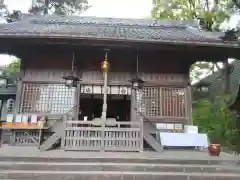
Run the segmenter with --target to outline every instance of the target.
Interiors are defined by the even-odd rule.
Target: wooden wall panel
[[[138,52],[139,75],[150,84],[180,85],[184,85],[188,83],[188,64],[178,57],[173,56],[168,53],[154,52]],[[73,51],[61,49],[57,51],[44,51],[40,52],[36,51],[32,52],[28,57],[24,58],[24,71],[25,71],[23,80],[28,81],[36,81],[63,82],[61,77],[70,74],[73,56]],[[109,78],[109,83],[118,84],[129,84],[128,80],[132,78],[136,73],[137,57],[137,53],[133,51],[123,50],[111,50],[108,57],[110,65]],[[77,72],[82,72],[83,83],[102,83],[102,74],[100,70],[101,63],[104,59],[104,50],[100,49],[86,49],[84,50],[74,50],[75,68]],[[79,77],[81,77],[79,73]]]
[[[139,72],[165,73],[179,73],[188,74],[188,71],[190,64],[187,60],[180,56],[175,55],[171,52],[138,52]],[[45,52],[34,52],[26,57],[24,59],[25,68],[44,69],[44,68],[59,69],[71,69],[72,62],[73,56],[72,57],[73,51],[68,50],[63,50],[59,49],[59,51]],[[121,50],[111,50],[108,57],[110,65],[110,71],[115,72],[129,72],[136,73],[137,58],[137,54],[135,51]],[[104,59],[105,53],[103,50],[85,49],[87,50],[74,50],[75,58],[75,65],[76,69],[80,70],[99,71],[100,69],[101,63]]]

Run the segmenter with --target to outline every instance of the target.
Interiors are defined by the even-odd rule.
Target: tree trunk
[[[44,15],[47,15],[48,13],[49,4],[49,0],[44,0]]]
[[[224,61],[224,65],[225,79],[225,92],[226,94],[230,93],[230,74],[229,70],[230,72],[229,65],[227,57]]]

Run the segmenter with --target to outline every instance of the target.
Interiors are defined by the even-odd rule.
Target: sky
[[[88,0],[89,4],[92,6],[90,9],[80,15],[87,16],[109,17],[128,18],[145,18],[150,16],[151,9],[152,7],[152,0]],[[32,1],[33,0],[5,0],[4,2],[7,6],[10,11],[15,10],[20,10],[27,13],[29,8],[31,7]],[[0,66],[8,64],[13,60],[13,58],[8,56],[2,55],[0,55]]]
[[[92,7],[86,12],[81,15],[85,15],[88,16],[109,17],[132,18],[141,18],[145,17],[150,16],[150,14],[152,6],[152,0],[88,0],[89,3]],[[4,2],[8,7],[8,9],[13,10],[20,10],[23,12],[27,12],[28,10],[31,6],[32,0],[5,0]]]

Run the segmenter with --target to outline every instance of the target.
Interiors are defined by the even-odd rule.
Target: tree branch
[[[238,0],[232,0],[232,1],[237,8],[240,9],[240,4],[236,1]]]

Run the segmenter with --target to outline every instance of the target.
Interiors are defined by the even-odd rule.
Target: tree
[[[228,149],[238,153],[240,153],[240,144],[239,140],[240,136],[240,128],[239,117],[233,112],[228,107],[225,102],[225,97],[221,96],[223,97],[218,97],[218,99],[217,106],[213,106],[213,105],[210,101],[206,100],[202,100],[198,101],[198,103],[193,106],[193,115],[194,125],[198,125],[200,132],[205,133],[207,133],[211,143],[216,143],[220,144],[224,147],[227,147]],[[237,122],[237,124],[236,124],[232,122]],[[232,120],[235,119],[235,121]]]
[[[225,0],[216,0],[214,1],[204,0],[153,0],[153,2],[152,17],[156,19],[167,19],[171,20],[176,19],[186,20],[193,19],[198,19],[200,22],[203,28],[207,30],[219,30],[219,28],[220,24],[229,18],[230,12],[232,9],[229,7],[229,3]]]
[[[223,22],[226,22],[229,18],[232,12],[233,12],[234,4],[231,0],[215,0],[213,1],[207,0],[153,0],[152,18],[157,19],[180,20],[194,20],[198,19],[200,24],[202,28],[208,31],[219,31],[221,26]],[[192,81],[196,81],[200,79],[203,75],[205,76],[214,73],[224,66],[223,62],[216,63],[202,62],[198,62],[193,64],[191,68],[190,75]],[[228,67],[224,69],[229,69]],[[227,92],[228,87],[226,87]]]
[[[10,74],[20,72],[20,66],[21,62],[19,58],[15,60],[7,66],[6,72]]]
[[[6,67],[8,68],[6,68],[1,76],[6,78],[8,79],[8,83],[11,84],[15,83],[17,78],[18,78],[18,74],[20,71],[20,66],[21,62],[19,58],[15,60]]]
[[[0,17],[6,17],[9,13],[7,8],[6,5],[0,3]]]
[[[86,10],[90,7],[87,0],[37,0],[36,4],[29,10],[30,13],[37,14],[48,14],[49,11],[51,14],[64,15],[71,15],[77,13],[81,13],[81,12]]]

